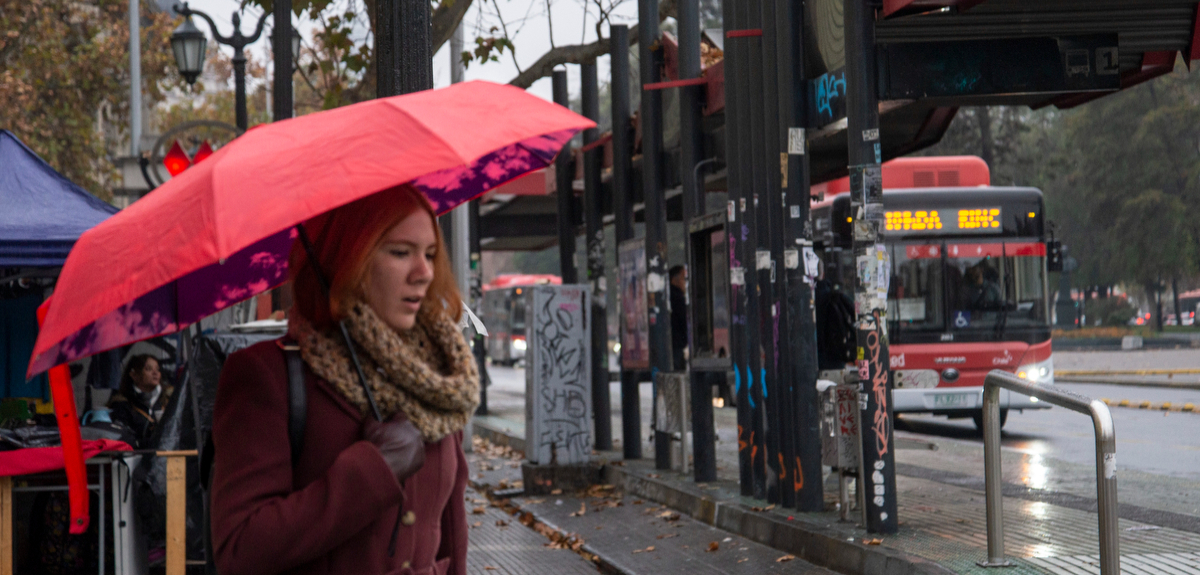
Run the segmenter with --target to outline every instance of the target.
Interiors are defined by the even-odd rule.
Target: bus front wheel
[[[984,429],[983,416],[983,411],[980,410],[972,414],[972,417],[977,430],[982,433]],[[1009,409],[999,409],[1000,417],[1000,427],[1003,428],[1007,420],[1008,413]]]

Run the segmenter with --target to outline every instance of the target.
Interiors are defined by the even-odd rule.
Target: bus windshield
[[[888,315],[894,329],[928,331],[994,330],[999,334],[1012,327],[1043,327],[1047,325],[1045,289],[1045,245],[1039,242],[1004,242],[976,243],[928,241],[917,243],[897,243],[892,245],[893,275],[889,290]]]

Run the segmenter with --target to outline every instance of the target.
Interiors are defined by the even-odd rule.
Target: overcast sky
[[[523,68],[533,63],[551,47],[550,34],[551,24],[545,15],[547,0],[492,0],[485,4],[483,0],[475,0],[464,20],[464,50],[473,50],[478,29],[484,37],[490,35],[487,28],[500,23],[494,15],[498,8],[509,26],[509,31],[514,37],[517,61]],[[594,13],[585,20],[582,0],[552,0],[551,10],[555,45],[559,46],[596,41]],[[484,64],[472,63],[465,75],[468,80],[481,79],[505,84],[517,76],[518,70],[507,52],[497,61]],[[215,20],[223,36],[232,32],[231,16],[241,3],[237,0],[192,0],[189,4],[192,8],[206,12]],[[450,57],[448,41],[433,59],[435,88],[450,84]],[[625,0],[614,10],[614,21],[635,24],[637,8],[636,0]],[[546,99],[551,99],[551,82],[545,77],[530,88],[530,92]],[[264,31],[264,37],[247,49],[261,59],[265,59],[268,42]],[[568,65],[570,92],[575,95],[578,91],[578,66]],[[243,30],[249,33],[261,12],[251,8],[244,17]],[[597,60],[601,84],[608,82],[608,58]],[[296,24],[306,39],[311,37],[312,22],[302,21]],[[207,25],[197,21],[198,26],[207,33]],[[231,56],[233,49],[222,47]]]

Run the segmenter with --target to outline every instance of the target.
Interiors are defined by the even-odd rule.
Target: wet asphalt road
[[[1122,469],[1200,482],[1200,413],[1165,412],[1112,407],[1117,433],[1119,465]],[[1080,465],[1094,466],[1094,437],[1090,421],[1086,416],[1060,408],[1010,413],[1003,434],[1003,443],[1008,448]],[[1054,354],[1056,369],[1101,369],[1200,368],[1200,349],[1135,352],[1062,352]],[[1200,390],[1183,390],[1107,385],[1064,383],[1063,387],[1090,397],[1118,400],[1128,399],[1135,404],[1142,400],[1180,404],[1190,402],[1200,407]],[[897,430],[934,440],[941,438],[982,445],[981,436],[970,419],[949,420],[944,417],[923,415],[904,415],[898,423]],[[509,417],[522,418],[524,402],[524,369],[489,367],[493,381],[489,401],[494,410]],[[643,428],[649,421],[650,385],[642,385]],[[614,382],[610,389],[613,412],[616,417],[620,409],[620,386]],[[620,423],[614,420],[614,432],[619,435]]]

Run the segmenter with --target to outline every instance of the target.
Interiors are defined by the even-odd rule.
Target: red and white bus
[[[496,365],[514,365],[525,358],[526,347],[526,318],[525,299],[523,295],[524,287],[536,285],[558,285],[562,284],[560,276],[529,274],[502,274],[482,287],[483,295],[482,309],[480,315],[489,333],[486,339],[487,355]]]
[[[987,165],[976,157],[899,158],[883,165],[885,223],[881,231],[892,260],[887,317],[895,413],[922,412],[973,418],[981,428],[983,376],[993,369],[1002,369],[1034,382],[1053,384],[1053,371],[1042,192],[1030,187],[990,187]],[[814,186],[814,194],[824,199],[813,204],[814,238],[829,281],[853,299],[854,273],[849,185],[845,179]],[[1035,398],[1001,390],[1002,422],[1010,410],[1050,408]]]

